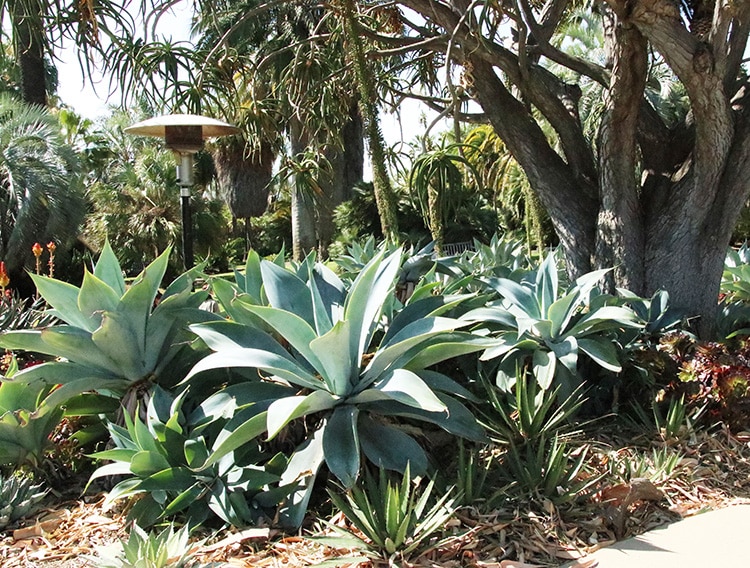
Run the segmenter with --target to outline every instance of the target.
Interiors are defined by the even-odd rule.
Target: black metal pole
[[[182,227],[182,243],[184,268],[186,271],[190,269],[194,266],[192,221],[190,205],[190,187],[180,187],[181,201]]]

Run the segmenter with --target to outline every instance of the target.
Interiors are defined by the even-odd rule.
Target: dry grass
[[[409,563],[400,562],[400,566],[503,568],[530,566],[556,566],[612,543],[620,536],[628,537],[702,511],[750,500],[750,433],[734,435],[723,429],[717,432],[696,434],[687,442],[650,442],[636,446],[623,444],[620,438],[599,434],[597,440],[590,443],[589,474],[612,472],[614,460],[624,463],[634,463],[642,456],[665,447],[684,455],[669,476],[655,476],[654,489],[611,475],[605,476],[593,493],[571,505],[559,508],[545,499],[507,502],[490,510],[481,503],[461,509],[445,529],[447,544]],[[54,503],[23,526],[5,533],[0,543],[0,564],[5,568],[78,568],[87,566],[85,556],[94,554],[94,548],[127,535],[123,512],[103,510],[101,496]],[[344,555],[351,551],[326,547],[303,538],[315,531],[308,530],[299,535],[287,535],[264,527],[245,530],[226,530],[213,535],[202,548],[199,557],[202,562],[216,562],[218,566],[267,568],[309,566]],[[337,515],[332,521],[346,527],[346,520]]]

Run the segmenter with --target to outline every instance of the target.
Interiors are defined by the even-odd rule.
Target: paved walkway
[[[733,506],[696,515],[636,537],[624,540],[575,562],[567,564],[568,568],[644,568],[750,568],[750,504]]]

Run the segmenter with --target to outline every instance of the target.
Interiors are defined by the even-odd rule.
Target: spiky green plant
[[[108,546],[96,547],[97,556],[89,558],[93,565],[100,568],[199,568],[197,561],[191,557],[200,547],[203,541],[190,543],[189,538],[190,532],[187,526],[175,531],[173,524],[168,526],[158,533],[148,533],[136,524],[133,524],[127,541],[120,541]]]
[[[42,484],[34,484],[30,478],[13,475],[4,478],[0,473],[0,531],[18,521],[34,513],[48,492],[42,489]]]

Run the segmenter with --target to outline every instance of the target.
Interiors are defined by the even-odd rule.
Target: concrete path
[[[571,568],[692,568],[750,568],[750,505],[738,505],[696,515],[636,537],[619,542],[565,566]]]

